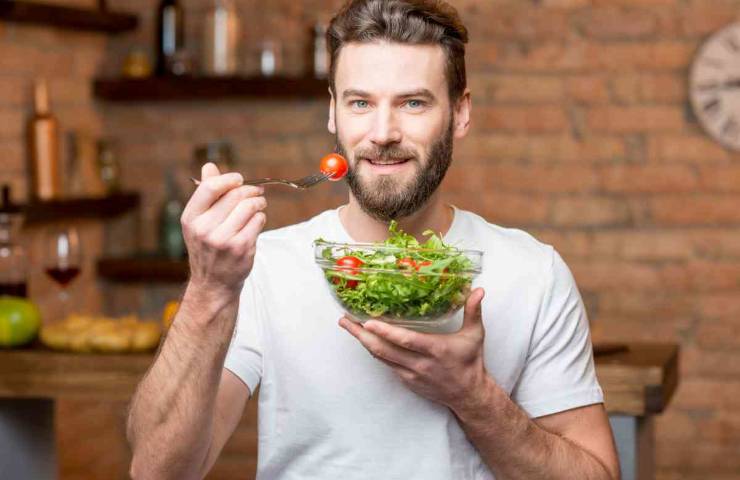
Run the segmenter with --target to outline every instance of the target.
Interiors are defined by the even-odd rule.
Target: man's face
[[[448,95],[445,73],[445,54],[441,47],[380,42],[376,43],[351,43],[344,46],[339,54],[335,77],[335,93],[330,111],[329,130],[336,134],[338,151],[348,159],[350,166],[347,177],[350,188],[362,209],[371,216],[383,222],[408,216],[419,210],[439,186],[451,162],[453,129],[453,117]]]

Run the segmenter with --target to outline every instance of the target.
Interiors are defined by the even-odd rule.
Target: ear
[[[329,117],[327,126],[329,133],[336,135],[335,109],[335,102],[332,90],[333,89],[329,88],[330,97],[331,97],[329,109]]]
[[[472,107],[470,90],[466,88],[461,97],[457,101],[454,106],[453,114],[454,116],[454,138],[458,139],[465,137],[469,129],[470,122],[470,118]]]

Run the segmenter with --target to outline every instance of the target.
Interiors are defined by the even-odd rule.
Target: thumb
[[[485,295],[485,290],[479,287],[473,290],[467,298],[464,310],[463,329],[475,326],[482,325],[482,320],[481,307],[482,301]]]
[[[201,171],[201,182],[208,178],[220,175],[218,167],[212,162],[208,162],[202,166]]]

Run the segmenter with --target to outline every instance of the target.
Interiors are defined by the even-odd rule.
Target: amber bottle
[[[29,192],[34,200],[49,200],[59,198],[61,194],[62,179],[59,168],[59,151],[58,122],[50,111],[48,90],[46,82],[42,80],[37,80],[34,86],[34,112],[27,125],[27,136],[30,177],[30,185]]]

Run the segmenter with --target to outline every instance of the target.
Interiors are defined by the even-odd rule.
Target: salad
[[[403,320],[417,320],[434,319],[459,309],[465,303],[474,275],[480,272],[479,267],[462,250],[444,243],[439,236],[429,229],[422,234],[428,239],[421,244],[412,236],[399,229],[394,219],[389,226],[389,238],[383,242],[371,244],[333,244],[322,239],[316,240],[317,258],[336,297],[351,314],[364,319],[380,317]]]

